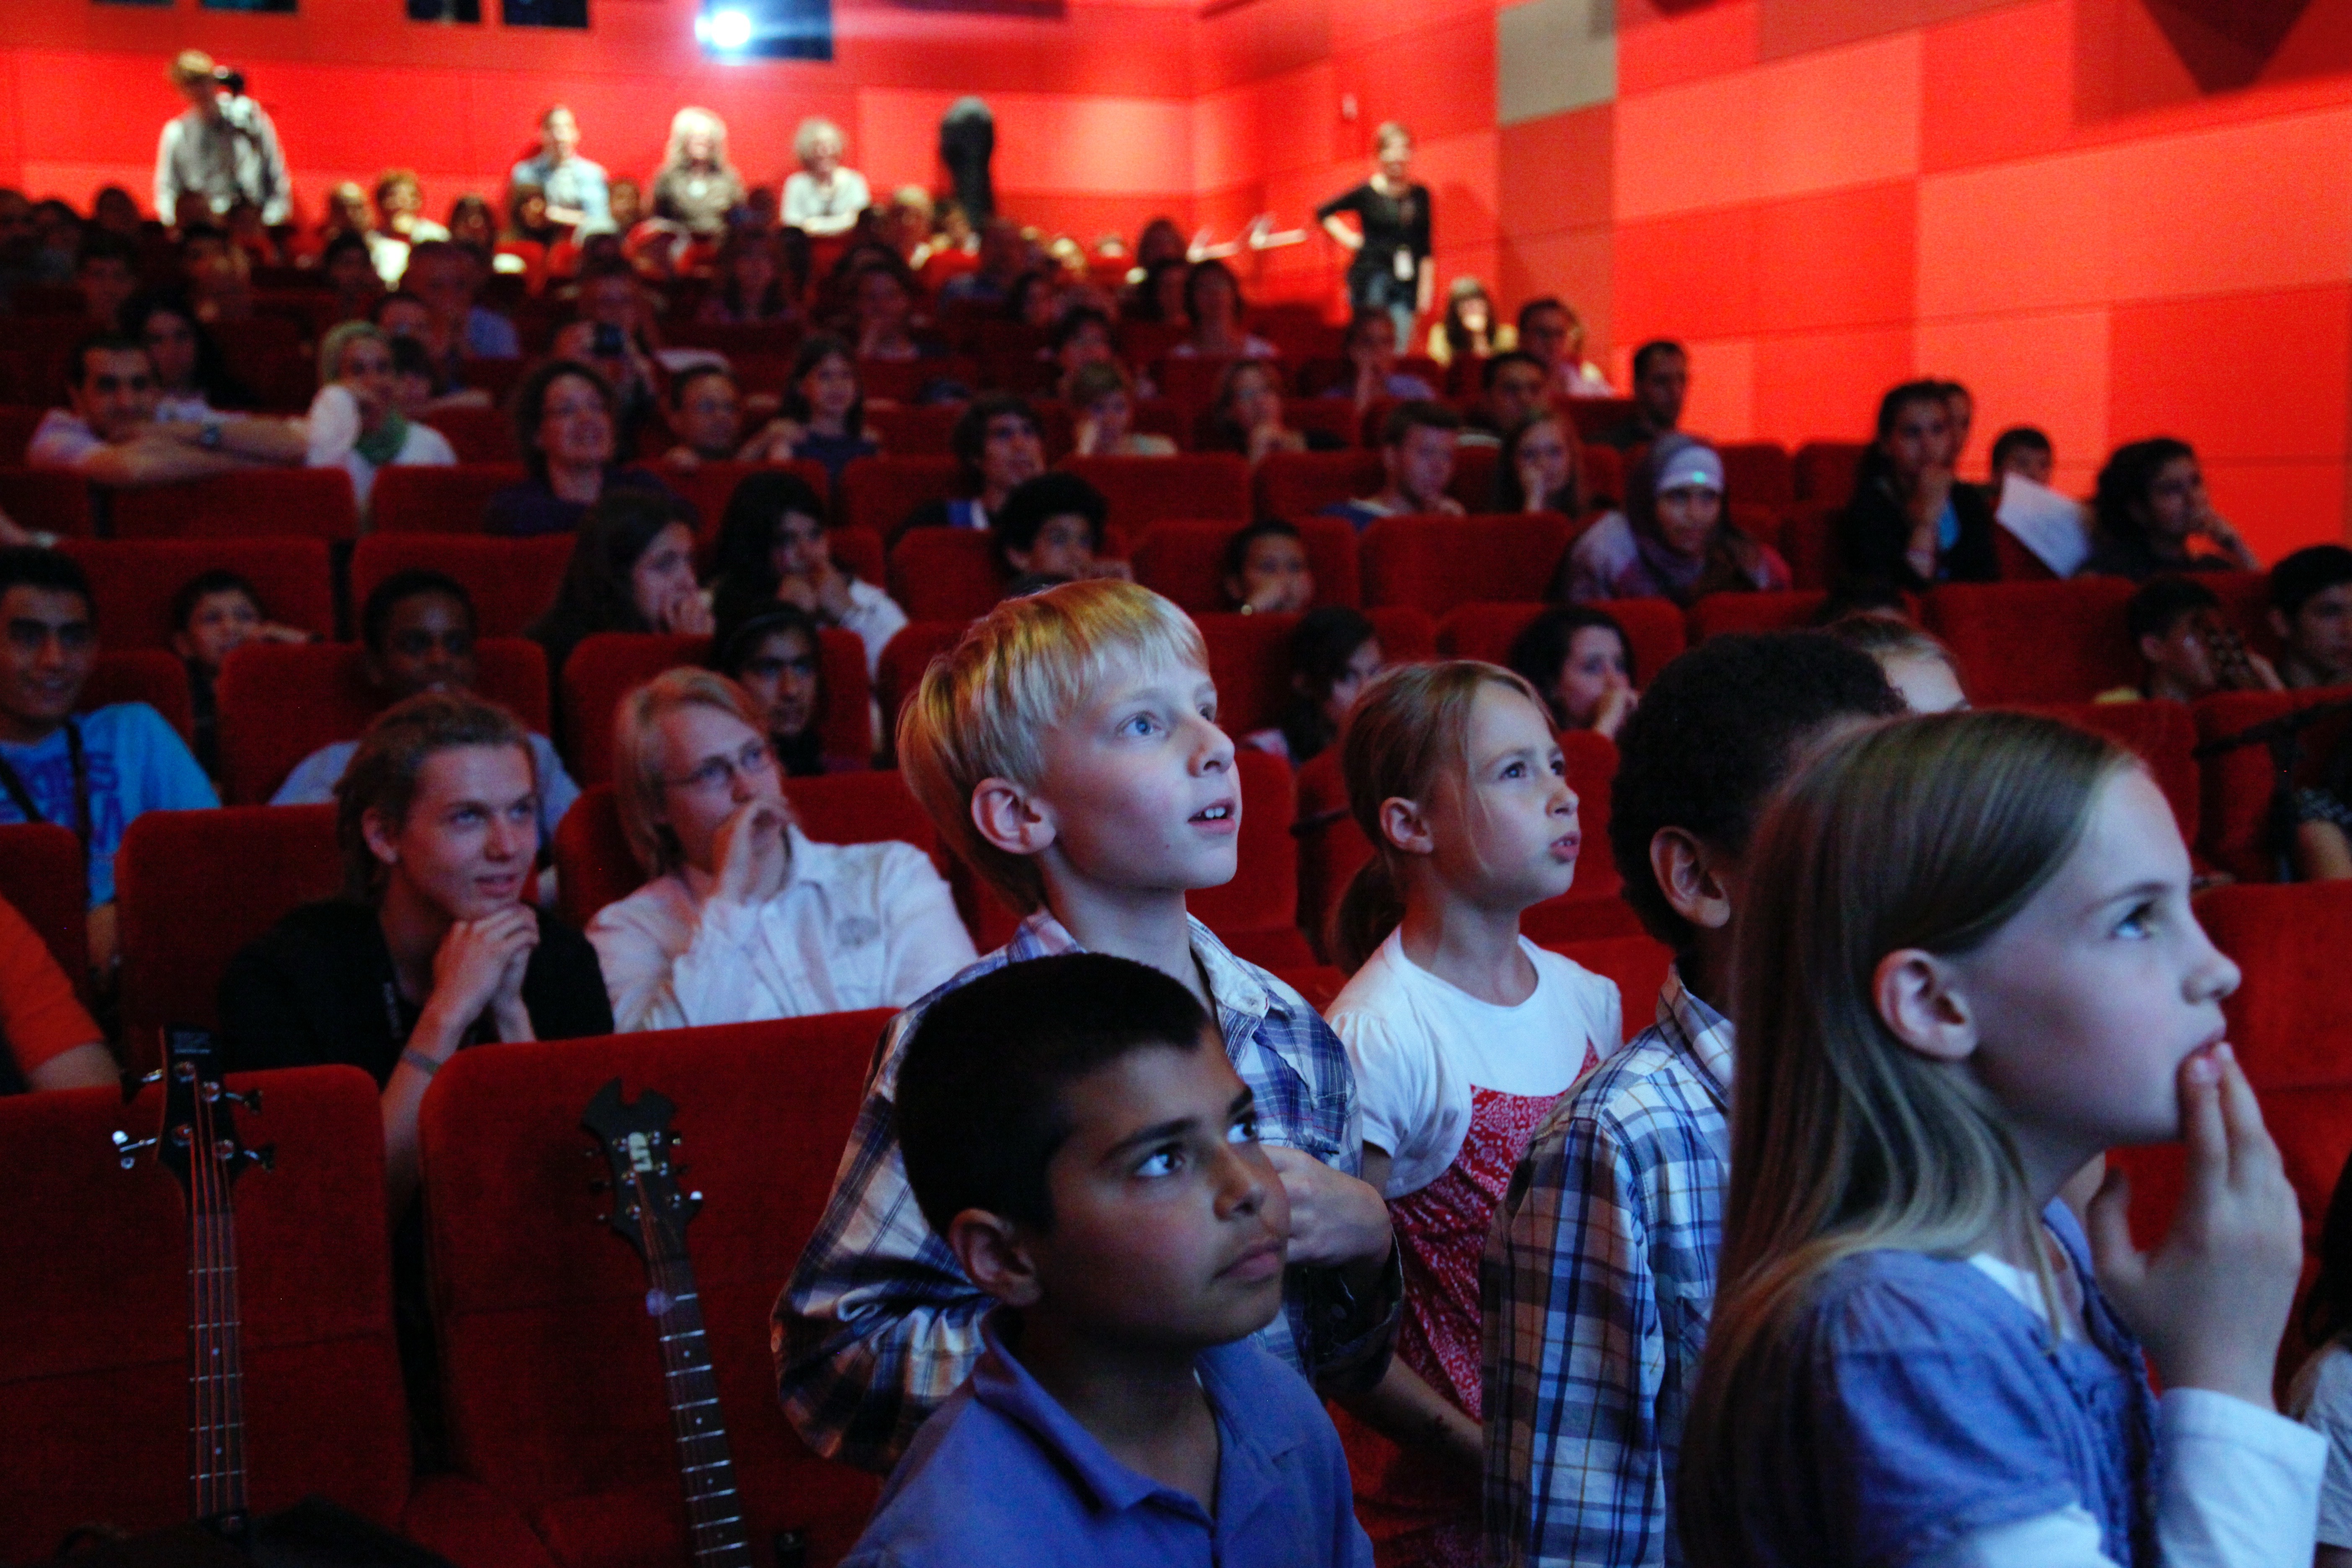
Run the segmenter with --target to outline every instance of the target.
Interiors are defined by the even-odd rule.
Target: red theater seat
[[[864,426],[890,455],[905,457],[952,457],[951,430],[962,409],[955,405],[870,405],[864,410]]]
[[[340,892],[343,880],[336,846],[333,805],[292,807],[234,806],[214,811],[152,812],[134,818],[125,834],[117,864],[122,963],[121,1008],[129,1055],[135,1067],[157,1066],[162,1029],[175,1026],[215,1027],[218,983],[233,956],[294,908]]]
[[[599,633],[581,642],[565,666],[562,680],[565,723],[576,781],[583,786],[610,779],[617,704],[627,692],[670,668],[703,666],[709,648],[708,637],[640,634]],[[829,755],[864,759],[874,752],[867,698],[869,689],[863,643],[856,634],[827,627],[820,630],[820,660],[826,708],[822,719],[823,750]]]
[[[961,492],[961,467],[953,457],[884,456],[854,459],[842,472],[837,497],[838,519],[843,524],[873,528],[887,541],[896,541],[910,513],[928,501],[950,498]]]
[[[890,551],[887,586],[893,597],[915,621],[967,621],[987,613],[1003,596],[1008,577],[996,562],[993,533],[967,529],[926,527],[905,530]]]
[[[1087,480],[1107,497],[1109,521],[1132,535],[1165,519],[1228,518],[1238,527],[1249,515],[1250,469],[1242,458],[1228,453],[1203,453],[1166,458],[1109,457],[1066,457],[1058,466]]]
[[[1623,1036],[1628,1041],[1654,1023],[1656,1001],[1674,961],[1672,950],[1650,936],[1643,934],[1566,941],[1545,944],[1586,969],[1614,983],[1620,991]]]
[[[354,645],[262,645],[241,647],[227,660],[217,688],[219,740],[228,800],[255,805],[269,800],[297,763],[324,745],[358,738],[385,703],[366,679],[363,651]],[[531,731],[546,733],[549,713],[544,655],[537,644],[519,638],[485,638],[477,643],[478,696],[509,708]]]
[[[1538,603],[1482,603],[1465,605],[1445,616],[1437,627],[1437,647],[1442,654],[1507,666],[1510,646],[1528,625],[1550,606]],[[1645,682],[1685,647],[1685,619],[1682,609],[1664,599],[1626,599],[1594,606],[1614,616],[1626,633],[1638,685]]]
[[[169,648],[179,628],[172,622],[171,603],[182,586],[206,570],[225,569],[239,573],[254,584],[267,617],[330,638],[337,632],[329,546],[324,539],[284,538],[260,539],[220,538],[198,540],[72,540],[60,547],[81,564],[92,583],[100,643],[108,649]]]
[[[88,973],[87,887],[79,842],[73,831],[50,823],[0,825],[0,895],[40,936],[63,972],[79,988],[85,988]]]
[[[751,474],[780,468],[795,474],[810,485],[821,500],[830,497],[830,473],[821,463],[797,460],[782,464],[766,464],[705,462],[688,471],[663,466],[656,470],[663,483],[695,508],[698,515],[698,539],[706,550],[715,546],[727,508],[738,485]]]
[[[1811,625],[1828,597],[1825,591],[1799,590],[1775,593],[1721,593],[1702,596],[1692,607],[1688,616],[1690,641],[1695,644],[1719,634],[1801,629]]]
[[[464,533],[377,532],[359,540],[351,561],[351,595],[354,636],[363,631],[358,621],[369,596],[383,580],[400,572],[421,569],[441,572],[465,586],[475,610],[478,637],[516,637],[551,605],[575,542],[569,533],[512,539]]]
[[[58,469],[0,468],[0,510],[27,529],[72,537],[87,536],[93,531],[89,485],[76,472]]]
[[[23,462],[31,438],[48,411],[44,407],[31,405],[0,404],[0,465],[14,466]]]
[[[175,655],[152,648],[133,648],[116,651],[100,651],[83,690],[77,711],[89,712],[117,702],[143,702],[153,708],[186,741],[194,736],[193,700],[184,667]]]
[[[1826,591],[1837,579],[1840,571],[1836,533],[1839,510],[1807,500],[1790,509],[1783,516],[1779,548],[1790,571],[1792,588],[1804,592]]]
[[[1631,397],[1579,397],[1555,396],[1552,401],[1554,409],[1568,416],[1582,439],[1589,441],[1629,418],[1636,412],[1636,405]]]
[[[1570,537],[1569,520],[1549,513],[1458,517],[1387,517],[1371,523],[1360,541],[1360,563],[1364,600],[1370,605],[1411,605],[1436,616],[1465,604],[1522,600],[1549,585]]]
[[[1795,451],[1792,462],[1795,500],[1828,508],[1841,508],[1851,499],[1860,461],[1868,449],[1866,443],[1816,442],[1805,443]]]
[[[2080,578],[2063,582],[1938,585],[1927,595],[1927,624],[1952,647],[1972,697],[1979,702],[2084,702],[2104,690],[2137,681],[2141,664],[2124,626],[2124,607],[2135,585],[2116,578]]]
[[[1792,504],[1797,498],[1794,466],[1788,450],[1776,442],[1733,442],[1718,444],[1716,448],[1723,460],[1727,493],[1739,502],[1778,509]]]
[[[1225,609],[1223,562],[1228,543],[1242,525],[1221,521],[1171,521],[1154,522],[1134,547],[1131,559],[1138,580],[1192,614]],[[1315,582],[1315,604],[1352,605],[1360,602],[1357,532],[1345,519],[1309,517],[1296,520]]]
[[[1580,447],[1580,460],[1584,484],[1586,505],[1591,509],[1617,505],[1623,498],[1626,458],[1615,447],[1589,443]]]
[[[605,1169],[580,1122],[591,1097],[615,1077],[630,1099],[656,1089],[669,1100],[701,1207],[686,1234],[740,1498],[759,1541],[787,1528],[807,1532],[811,1564],[835,1563],[861,1528],[877,1495],[877,1479],[810,1455],[777,1412],[767,1322],[775,1297],[821,1214],[861,1098],[865,1072],[887,1009],[779,1022],[488,1048],[462,1053],[439,1077],[420,1117],[429,1255],[453,1444],[460,1468],[525,1515],[565,1568],[608,1568],[689,1561],[683,1496],[656,1324],[646,1310],[647,1274],[632,1247],[595,1219],[612,1203],[588,1187]]]
[[[2041,710],[2114,740],[2142,758],[2170,805],[2185,844],[2196,844],[2201,820],[2200,781],[2193,752],[2198,741],[2196,726],[2188,705],[2171,701],[2058,704],[2045,706]]]
[[[1384,471],[1378,450],[1349,449],[1339,451],[1273,452],[1256,464],[1252,483],[1255,513],[1297,521],[1349,499],[1376,493],[1384,482]]]
[[[371,499],[372,533],[416,532],[437,534],[482,532],[488,504],[497,492],[525,479],[526,471],[520,463],[468,463],[445,467],[392,466],[379,471]]]
[[[966,355],[950,355],[935,358],[905,361],[862,359],[856,364],[860,385],[866,399],[912,403],[936,384],[951,384],[967,393],[978,384],[978,363]]]
[[[886,647],[877,671],[877,694],[884,729],[884,750],[894,752],[897,720],[906,701],[912,696],[931,659],[951,649],[968,627],[964,621],[915,621],[900,630]]]
[[[2276,773],[2268,745],[2258,742],[2231,748],[2202,759],[2200,792],[2203,826],[2196,841],[2198,849],[2221,869],[2248,883],[2280,880],[2280,858],[2288,847],[2274,840],[2270,822]],[[2200,700],[2190,709],[2200,744],[2211,744],[2315,705],[2352,699],[2352,687],[2289,691],[2222,693]],[[2314,784],[2347,736],[2347,716],[2339,713],[2316,721],[2302,731],[2294,783]]]
[[[1161,359],[1153,370],[1153,378],[1162,395],[1202,409],[1213,402],[1221,380],[1234,356],[1179,356],[1171,353]],[[1275,371],[1283,390],[1288,390],[1289,370],[1278,361],[1265,361]]]
[[[1219,691],[1219,723],[1235,738],[1278,722],[1290,697],[1287,639],[1300,618],[1297,614],[1252,616],[1220,613],[1194,616],[1207,647],[1211,673]],[[1395,606],[1369,612],[1388,663],[1429,658],[1434,652],[1434,630],[1426,614],[1411,606]]]
[[[502,408],[457,406],[436,409],[424,421],[447,439],[460,464],[519,464],[522,459],[511,415]]]
[[[261,468],[171,484],[116,490],[109,512],[113,536],[120,539],[297,535],[331,540],[349,540],[357,532],[357,507],[349,475],[340,468]]]

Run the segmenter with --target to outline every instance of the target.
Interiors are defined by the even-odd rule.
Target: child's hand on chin
[[[2188,1168],[2181,1200],[2170,1229],[2152,1255],[2134,1249],[2128,1226],[2129,1184],[2120,1169],[2112,1168],[2091,1208],[2090,1234],[2100,1286],[2145,1345],[2165,1386],[2210,1389],[2272,1409],[2274,1361],[2302,1264],[2301,1221],[2296,1200],[2249,1083],[2226,1043],[2190,1054],[2178,1071]]]

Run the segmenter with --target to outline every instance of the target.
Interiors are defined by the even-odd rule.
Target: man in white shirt
[[[26,454],[29,467],[73,469],[96,485],[125,488],[171,483],[261,466],[300,464],[308,455],[307,438],[299,426],[284,420],[215,415],[199,421],[158,423],[159,384],[148,351],[134,339],[100,332],[79,344],[68,367],[68,408],[49,410],[36,429]]]
[[[669,670],[624,699],[615,732],[614,783],[623,826],[650,882],[597,914],[589,926],[620,1031],[673,1028],[908,1005],[972,963],[975,952],[946,884],[922,850],[904,843],[818,845],[797,829],[759,712],[739,687],[707,669]]]
[[[178,54],[166,74],[191,106],[165,125],[160,136],[155,179],[155,211],[165,222],[173,222],[184,196],[200,195],[215,216],[225,215],[241,199],[258,206],[264,226],[280,225],[290,218],[290,181],[272,121],[260,106],[240,90],[228,91],[210,56],[193,48]]]

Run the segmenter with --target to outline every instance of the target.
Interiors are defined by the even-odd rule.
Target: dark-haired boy
[[[940,999],[918,1026],[898,1071],[901,1143],[915,1201],[973,1282],[997,1303],[981,1324],[985,1346],[971,1377],[928,1423],[898,1468],[847,1568],[984,1568],[1050,1555],[1059,1564],[1204,1561],[1237,1567],[1370,1563],[1370,1546],[1353,1516],[1346,1457],[1312,1389],[1248,1339],[1280,1312],[1290,1215],[1282,1183],[1257,1140],[1255,1098],[1229,1064],[1215,1027],[1186,988],[1151,967],[1107,955],[1072,954],[1007,966]]]
[[[2187,576],[2165,575],[2150,579],[2137,589],[2125,606],[2126,631],[2147,670],[2141,684],[2100,693],[2096,700],[2102,703],[2149,700],[2191,702],[2229,686],[2213,650],[2230,634],[2220,600],[2205,584]],[[2245,658],[2258,689],[2282,689],[2280,676],[2263,657],[2246,649]]]
[[[1845,723],[1905,710],[1871,658],[1816,633],[1718,636],[1664,666],[1622,731],[1609,838],[1626,899],[1650,932],[1676,953],[1652,1026],[1563,1098],[1535,1133],[1498,1210],[1482,1268],[1486,1354],[1485,1562],[1649,1565],[1678,1562],[1671,1497],[1675,1455],[1711,1309],[1729,1161],[1728,1108],[1734,1054],[1726,978],[1744,855],[1762,805],[1809,744]]]
[[[1133,578],[1129,563],[1102,555],[1108,502],[1097,489],[1076,474],[1055,470],[1038,475],[1013,489],[989,523],[1000,567],[1013,579],[1038,575],[1063,581],[1098,577]]]
[[[226,658],[234,649],[254,640],[307,644],[312,634],[270,621],[253,584],[242,574],[223,567],[199,574],[176,590],[170,608],[173,648],[188,672],[194,721],[194,753],[208,777],[217,781],[222,772],[218,750],[216,683]]]
[[[2273,565],[2269,579],[2271,625],[2284,645],[2278,668],[2285,685],[2295,689],[2352,684],[2352,551],[2337,544],[2321,544],[2295,551]]]
[[[915,509],[891,535],[893,540],[908,529],[936,526],[984,530],[1016,487],[1045,471],[1042,426],[1034,409],[1023,398],[1008,394],[986,394],[971,401],[956,419],[950,438],[960,467],[959,480],[969,495],[927,501]]]
[[[1463,515],[1463,505],[1445,492],[1454,477],[1462,417],[1449,405],[1424,399],[1402,402],[1390,412],[1383,426],[1381,453],[1385,482],[1379,493],[1328,506],[1322,514],[1347,518],[1359,531],[1382,517],[1409,514]]]

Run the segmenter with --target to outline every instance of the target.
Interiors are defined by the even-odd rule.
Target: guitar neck
[[[676,1249],[648,1267],[655,1316],[692,1538],[695,1568],[751,1568],[750,1530],[739,1495],[691,1264],[682,1249]]]
[[[188,1213],[190,1221],[189,1433],[192,1500],[194,1517],[229,1532],[240,1532],[247,1501],[236,1243],[227,1181],[213,1131],[214,1105],[199,1093],[191,1140]]]

